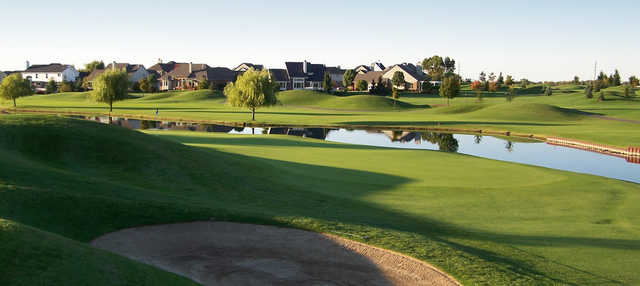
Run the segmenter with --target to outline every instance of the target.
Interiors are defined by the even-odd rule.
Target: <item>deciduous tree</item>
[[[350,69],[348,70],[346,70],[343,76],[343,84],[345,88],[350,87],[353,85],[356,74],[354,70]]]
[[[46,93],[48,94],[55,93],[57,90],[57,85],[53,78],[49,80],[46,86]]]
[[[457,97],[460,91],[460,81],[459,76],[455,75],[452,75],[445,77],[442,82],[440,89],[440,96],[444,98],[447,98],[447,105],[449,105],[449,101],[454,98]]]
[[[252,112],[252,120],[255,120],[255,110],[260,107],[272,105],[277,102],[276,95],[277,84],[273,82],[267,70],[257,71],[251,68],[237,78],[236,82],[228,83],[224,89],[224,94],[227,98],[230,105],[237,107],[242,107],[249,108]]]
[[[33,94],[31,87],[31,82],[27,79],[23,79],[22,74],[20,73],[14,73],[4,78],[0,84],[0,98],[13,101],[13,106],[16,107],[16,99],[20,97],[27,96]]]
[[[82,71],[90,73],[97,69],[104,69],[105,67],[104,62],[102,61],[97,61],[97,60],[86,64],[84,70]]]
[[[325,73],[323,81],[323,90],[328,93],[332,90],[332,88],[333,84],[329,73],[325,72]]]
[[[576,85],[580,84],[580,78],[578,76],[574,76],[573,83]]]
[[[93,85],[94,89],[91,94],[92,99],[98,102],[108,103],[110,112],[113,110],[113,103],[119,101],[126,99],[128,95],[129,82],[127,73],[124,71],[108,70],[96,78]]]
[[[209,83],[207,79],[203,76],[198,82],[198,89],[200,90],[209,89]]]
[[[438,81],[442,80],[443,77],[446,70],[445,64],[443,58],[437,55],[435,55],[429,58],[425,58],[422,63],[423,70],[426,71],[433,80]]]
[[[391,82],[392,84],[395,88],[401,87],[405,88],[404,87],[406,83],[404,75],[404,73],[400,71],[396,71],[393,75]]]
[[[364,91],[368,89],[368,83],[364,80],[359,80],[356,86],[357,90],[362,91]]]
[[[507,75],[506,77],[505,84],[509,86],[513,85],[513,79],[511,75]]]
[[[586,86],[585,91],[585,95],[587,99],[589,99],[593,98],[593,86],[594,85],[590,84]]]

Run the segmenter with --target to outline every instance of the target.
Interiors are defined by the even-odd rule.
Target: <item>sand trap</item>
[[[126,229],[103,236],[93,241],[92,245],[189,278],[204,285],[459,285],[455,280],[431,266],[418,260],[388,251],[329,235],[276,227],[211,221],[154,226]]]

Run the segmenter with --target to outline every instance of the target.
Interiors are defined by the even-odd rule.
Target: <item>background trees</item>
[[[544,95],[545,93],[545,96],[551,96],[552,94],[552,88],[550,85],[546,87],[545,91]]]
[[[113,103],[117,101],[123,100],[127,97],[129,85],[127,73],[125,71],[107,70],[104,73],[97,77],[93,84],[94,89],[91,94],[91,98],[96,101],[109,104],[110,112],[113,110]]]
[[[237,107],[242,107],[249,108],[252,112],[252,120],[255,120],[255,110],[259,107],[272,105],[277,102],[276,95],[277,84],[272,81],[268,71],[257,71],[251,68],[237,78],[236,82],[227,84],[224,90],[224,94],[227,98],[230,105]]]
[[[460,90],[460,80],[459,76],[455,75],[452,75],[445,77],[442,82],[440,89],[440,96],[444,98],[447,98],[447,105],[449,105],[449,100],[456,97],[459,94]]]
[[[524,79],[521,79],[521,87],[524,89],[526,89],[529,82],[526,78],[522,78]]]
[[[507,75],[506,77],[505,84],[509,86],[513,85],[513,79],[511,75]]]
[[[507,93],[506,94],[506,101],[509,102],[513,101],[513,100],[516,95],[516,91],[514,86],[509,86],[509,89]]]
[[[636,86],[640,85],[640,83],[639,79],[635,76],[631,76],[629,79],[629,83],[632,87],[636,87]]]
[[[198,89],[200,90],[209,89],[209,83],[207,79],[203,76],[198,82]]]
[[[90,73],[97,69],[104,69],[105,67],[104,62],[102,61],[97,61],[97,60],[86,64],[84,69],[81,71]]]
[[[345,88],[350,87],[353,85],[356,74],[354,70],[350,69],[348,70],[346,70],[343,76],[343,84]]]
[[[587,99],[589,99],[593,98],[593,93],[592,95],[593,89],[593,85],[590,84],[586,86],[585,91],[585,95]]]
[[[49,80],[46,86],[46,92],[47,94],[54,93],[57,91],[57,85],[54,80],[53,78]]]
[[[397,72],[394,72],[391,82],[395,89],[401,86],[404,88],[406,83],[404,75],[404,73],[400,71],[395,71]]]
[[[13,106],[16,107],[16,99],[20,97],[27,96],[33,94],[33,92],[31,88],[31,84],[29,80],[23,78],[21,73],[14,73],[3,79],[3,80],[0,84],[0,98],[13,101]]]
[[[577,85],[580,84],[580,78],[578,76],[574,76],[573,83],[573,84]]]
[[[73,82],[65,81],[63,80],[60,85],[59,90],[59,92],[70,92],[74,91],[74,86]]]
[[[430,76],[432,80],[437,81],[441,81],[446,74],[450,74],[454,73],[455,69],[455,60],[451,58],[447,57],[444,59],[437,55],[432,56],[432,57],[424,59],[421,64],[424,71]]]
[[[357,90],[362,91],[364,91],[368,89],[368,83],[364,80],[359,80],[356,86]]]
[[[322,83],[324,91],[328,93],[331,91],[333,84],[329,73],[325,72],[324,78]]]

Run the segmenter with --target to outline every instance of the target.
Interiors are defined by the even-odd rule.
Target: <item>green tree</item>
[[[476,92],[476,97],[478,102],[482,102],[483,100],[483,92],[479,89],[477,89]]]
[[[508,102],[512,102],[516,95],[516,90],[514,86],[509,86],[509,89],[507,93],[506,94],[506,101]]]
[[[603,91],[600,91],[598,99],[598,101],[605,101],[605,96]]]
[[[33,94],[31,87],[31,82],[27,79],[23,79],[22,74],[20,73],[14,73],[4,78],[0,84],[0,98],[13,101],[13,106],[16,107],[16,99],[20,97],[27,96]]]
[[[492,72],[491,72],[488,77],[490,82],[495,82],[496,78],[496,75]]]
[[[230,105],[237,107],[242,107],[249,108],[252,112],[252,120],[255,120],[255,110],[259,107],[273,105],[277,102],[276,95],[277,84],[271,80],[270,74],[267,70],[257,71],[251,68],[238,77],[235,82],[232,82],[226,85],[224,89],[224,93]]]
[[[203,76],[198,82],[198,89],[200,90],[209,89],[209,83],[207,79]]]
[[[578,85],[580,84],[580,78],[578,76],[574,76],[573,83],[573,84]]]
[[[586,86],[585,91],[585,95],[587,99],[589,99],[593,98],[593,85],[590,84]]]
[[[505,84],[509,86],[513,85],[513,79],[511,75],[507,75],[506,77]]]
[[[547,86],[545,90],[545,96],[551,96],[552,94],[552,88],[551,86]]]
[[[84,70],[82,70],[82,71],[90,73],[97,69],[104,69],[105,67],[104,62],[102,61],[97,61],[97,60],[86,64]]]
[[[639,79],[635,76],[631,76],[629,79],[629,83],[632,87],[636,87],[636,86],[640,85],[640,83]]]
[[[631,86],[629,85],[625,85],[624,90],[624,97],[626,98],[630,98],[631,96]]]
[[[440,89],[440,96],[444,98],[447,98],[447,105],[449,105],[449,101],[454,98],[457,97],[460,91],[460,81],[459,76],[455,75],[452,75],[445,77],[442,82]]]
[[[527,79],[523,78],[522,80],[521,78],[521,88],[526,89],[528,84],[529,83]]]
[[[620,86],[622,84],[621,77],[621,76],[618,70],[616,69],[614,73],[611,77],[611,81],[612,81],[611,85],[616,86]]]
[[[322,84],[323,86],[323,90],[328,93],[330,93],[332,89],[333,85],[330,75],[328,72],[325,72],[324,77]]]
[[[343,76],[343,84],[345,88],[350,87],[353,85],[356,74],[354,70],[350,69],[348,70],[346,70]]]
[[[502,72],[500,72],[498,77],[497,80],[497,84],[500,86],[504,84],[504,78]]]
[[[404,73],[400,71],[395,71],[397,72],[394,72],[391,82],[394,87],[397,88],[401,86],[404,88],[406,83],[404,75]]]
[[[99,102],[108,103],[110,112],[113,110],[113,103],[119,101],[124,100],[128,95],[129,83],[126,71],[108,70],[96,78],[93,84],[94,89],[91,94],[91,98],[95,101]]]
[[[600,92],[600,91],[603,86],[603,80],[597,80],[593,82],[593,91],[596,92]]]
[[[357,90],[362,91],[364,91],[368,89],[368,83],[364,80],[359,80],[357,83],[356,88],[357,86]]]
[[[455,60],[449,57],[445,57],[445,58],[443,62],[444,64],[445,74],[452,74],[454,73],[456,68],[455,66],[456,64]]]
[[[483,83],[486,83],[487,81],[486,73],[483,71],[482,71],[479,76],[479,81]]]
[[[139,87],[142,92],[149,93],[151,88],[151,86],[149,82],[148,78],[142,78],[139,83]]]
[[[435,55],[429,58],[425,58],[422,63],[423,70],[426,71],[433,80],[438,81],[442,80],[445,72],[445,64],[443,59],[439,55]]]
[[[49,80],[46,86],[46,93],[48,94],[55,93],[57,90],[57,85],[53,78]]]
[[[399,93],[397,88],[395,87],[393,87],[392,90],[392,97],[394,100],[394,108],[396,105],[396,103],[399,98]]]
[[[63,80],[60,85],[59,90],[59,92],[71,92],[74,90],[74,86],[73,82],[65,81]]]

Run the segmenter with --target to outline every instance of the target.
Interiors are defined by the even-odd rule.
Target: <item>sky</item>
[[[415,63],[433,55],[453,57],[459,65],[464,78],[477,79],[481,71],[507,74],[535,81],[554,80],[571,80],[576,74],[583,79],[593,79],[594,63],[598,61],[598,69],[611,74],[617,67],[625,79],[632,75],[640,75],[640,1],[617,0],[613,1],[544,1],[426,1],[362,1],[358,0],[290,1],[286,0],[202,1],[130,0],[86,1],[16,1],[0,0],[0,18],[3,25],[0,32],[0,70],[24,70],[27,59],[32,64],[61,63],[74,65],[79,69],[92,60],[126,62],[151,66],[160,59],[164,61],[191,62],[232,68],[243,62],[262,64],[269,68],[283,68],[285,61],[307,61],[346,68],[379,61],[386,65],[408,62]]]

